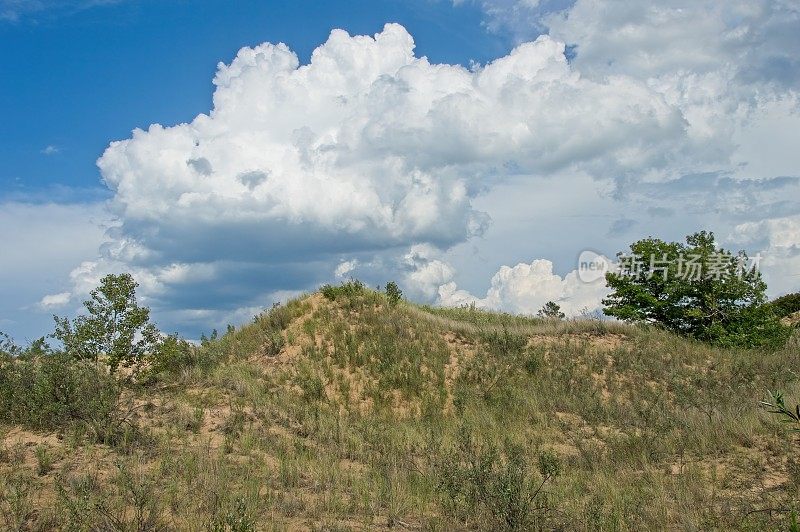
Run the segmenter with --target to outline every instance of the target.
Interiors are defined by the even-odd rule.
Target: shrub
[[[316,402],[325,398],[325,388],[322,380],[308,365],[302,365],[299,369],[295,380],[296,384],[300,387],[303,392],[303,398],[309,402]]]
[[[265,354],[270,357],[277,356],[286,343],[284,337],[279,331],[275,330],[271,331],[267,334],[265,345]]]
[[[783,295],[770,302],[769,304],[776,316],[783,318],[800,311],[800,292]]]
[[[386,284],[385,290],[388,301],[391,306],[396,306],[402,298],[403,294],[399,287],[395,282],[391,281]]]
[[[0,524],[4,525],[3,529],[20,531],[27,530],[34,530],[34,522],[36,514],[35,501],[33,496],[35,485],[29,471],[13,466],[11,470],[0,477]]]
[[[466,523],[477,525],[481,528],[498,527],[505,530],[528,530],[542,528],[549,511],[549,501],[543,487],[560,473],[560,463],[555,455],[549,452],[539,453],[538,475],[533,469],[521,447],[507,444],[503,453],[490,441],[478,442],[467,429],[462,426],[455,447],[444,454],[444,458],[437,464],[437,487],[444,496],[444,508],[452,516]]]
[[[37,464],[36,470],[38,475],[45,475],[52,470],[53,457],[46,445],[40,444],[35,447],[34,452]]]
[[[563,319],[567,316],[561,311],[561,309],[559,305],[552,301],[548,301],[537,313],[537,316],[542,318],[559,319]]]
[[[9,358],[19,356],[22,351],[13,341],[7,334],[0,332],[0,357],[5,357]]]
[[[119,462],[117,466],[118,472],[114,477],[110,488],[99,484],[95,478],[88,475],[65,483],[64,479],[57,480],[56,488],[59,504],[63,511],[61,518],[66,530],[162,531],[171,529],[161,520],[162,509],[157,490],[157,475],[146,471],[140,465],[135,468],[125,462]]]
[[[251,532],[256,530],[256,520],[252,510],[248,507],[246,498],[241,497],[237,497],[227,511],[223,512],[210,524],[209,528],[211,532]]]
[[[363,283],[358,280],[355,279],[345,282],[338,286],[334,286],[329,284],[323,285],[320,290],[324,297],[330,301],[334,301],[338,299],[351,299],[362,294],[365,290]]]
[[[121,410],[121,389],[116,380],[109,374],[84,361],[76,361],[61,351],[49,355],[31,356],[26,353],[15,359],[7,358],[0,363],[0,421],[28,426],[35,429],[62,430],[77,423],[89,430],[94,439],[107,443],[116,443],[120,441],[127,427],[132,428],[129,414]]]
[[[176,334],[165,337],[159,344],[158,347],[152,357],[152,365],[151,370],[155,373],[164,372],[175,375],[179,373],[185,368],[195,365],[194,348],[188,341],[182,339]]]
[[[331,301],[335,301],[336,297],[337,290],[335,286],[328,284],[324,284],[320,289],[320,291],[325,298]]]

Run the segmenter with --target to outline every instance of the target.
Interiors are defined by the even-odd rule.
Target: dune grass
[[[261,315],[250,324],[207,341],[178,364],[119,393],[134,403],[136,433],[125,441],[92,439],[82,423],[60,423],[54,434],[19,419],[4,424],[0,454],[0,524],[9,529],[226,530],[502,529],[507,530],[786,529],[799,505],[800,475],[797,438],[758,405],[768,390],[783,389],[788,400],[800,398],[798,338],[778,352],[715,349],[656,330],[594,320],[557,322],[467,309],[435,309],[404,303],[389,305],[381,293],[352,288],[302,297]]]

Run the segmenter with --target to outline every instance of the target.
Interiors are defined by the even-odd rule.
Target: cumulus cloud
[[[388,270],[401,276],[413,297],[448,304],[471,302],[490,308],[532,313],[552,299],[572,314],[595,308],[604,290],[578,282],[574,272],[559,277],[549,259],[503,267],[494,275],[485,297],[475,297],[454,283],[456,269],[447,252],[490,232],[492,214],[477,207],[483,194],[511,181],[565,180],[551,210],[579,195],[573,188],[586,179],[614,189],[618,212],[599,213],[607,239],[645,228],[646,220],[684,212],[687,204],[699,213],[685,225],[696,225],[709,211],[727,224],[754,222],[753,201],[776,216],[789,216],[798,187],[794,177],[754,180],[731,177],[736,133],[759,110],[780,104],[795,113],[797,80],[777,66],[794,67],[795,34],[787,31],[798,14],[790,2],[643,2],[580,0],[563,11],[561,2],[481,1],[491,15],[531,13],[531,27],[548,31],[484,66],[437,65],[415,54],[414,40],[403,27],[392,23],[373,36],[353,36],[335,29],[304,65],[286,45],[268,43],[241,49],[231,62],[218,64],[212,110],[187,123],[170,126],[155,124],[109,146],[97,163],[113,198],[109,207],[116,219],[98,259],[82,264],[72,275],[72,293],[87,291],[105,272],[132,271],[142,285],[143,295],[177,320],[200,320],[247,314],[275,294],[304,289],[354,271],[385,279]],[[527,186],[524,209],[529,210],[544,186]],[[540,249],[504,263],[549,255]],[[619,212],[622,204],[634,204],[638,213]],[[607,208],[607,197],[595,203]],[[579,242],[581,234],[564,237]]]
[[[641,81],[680,113],[685,121],[688,142],[681,147],[692,153],[691,165],[672,164],[673,175],[651,175],[647,165],[640,169],[644,179],[618,182],[618,208],[626,212],[612,225],[609,236],[619,233],[621,220],[630,226],[632,211],[647,215],[637,221],[637,230],[676,239],[675,230],[686,233],[702,228],[715,229],[726,245],[742,245],[764,256],[762,266],[772,294],[799,289],[797,251],[800,240],[796,225],[800,202],[798,180],[797,151],[791,148],[800,118],[800,30],[800,4],[787,0],[737,0],[722,2],[714,0],[578,0],[566,3],[520,0],[475,0],[486,10],[490,28],[510,32],[518,39],[532,38],[543,32],[567,45],[571,66],[587,79],[600,80],[621,76]]]
[[[69,204],[0,202],[0,241],[4,243],[0,257],[0,321],[4,324],[3,328],[20,340],[39,337],[52,327],[52,317],[49,312],[60,304],[68,305],[64,281],[72,269],[83,260],[96,256],[98,248],[105,241],[104,230],[109,222],[108,215],[103,211],[102,204]],[[56,297],[43,298],[48,293]]]
[[[431,301],[436,298],[440,286],[451,281],[455,273],[454,269],[440,258],[441,252],[429,245],[415,245],[402,258],[402,268],[404,272],[404,282],[410,295],[422,300]]]
[[[446,306],[474,305],[480,308],[532,315],[539,311],[546,302],[553,301],[560,305],[563,312],[569,316],[576,316],[597,311],[600,307],[602,298],[609,293],[602,280],[589,283],[580,280],[577,271],[572,271],[563,277],[553,273],[553,262],[543,259],[539,259],[528,263],[520,263],[513,267],[502,266],[492,278],[490,286],[484,298],[479,298],[464,290],[459,288],[455,282],[449,282],[439,287],[439,303]]]
[[[730,238],[734,242],[742,244],[749,244],[759,250],[760,261],[759,266],[769,284],[772,295],[779,295],[784,293],[800,291],[800,216],[789,216],[739,224],[736,228]]]
[[[547,18],[546,23],[551,35],[577,47],[575,62],[587,73],[612,73],[632,75],[646,79],[656,79],[681,73],[688,79],[694,74],[696,82],[713,80],[702,76],[711,73],[724,73],[737,83],[727,88],[734,91],[750,83],[769,83],[796,88],[798,59],[795,52],[800,46],[800,36],[796,30],[800,20],[800,6],[792,0],[732,0],[721,2],[714,0],[673,0],[651,1],[629,0],[577,0],[573,6]],[[718,86],[713,85],[707,88],[713,90]]]
[[[42,298],[39,304],[43,309],[48,309],[61,307],[65,305],[70,301],[71,297],[71,292],[62,292],[60,293],[47,295]]]
[[[105,181],[115,194],[112,208],[122,221],[119,233],[158,254],[168,253],[188,261],[208,259],[209,246],[198,246],[198,237],[226,243],[224,253],[237,260],[325,252],[346,252],[427,242],[444,248],[483,232],[488,218],[471,207],[471,197],[505,165],[519,172],[547,174],[556,169],[584,166],[602,177],[624,175],[641,166],[662,167],[673,144],[681,142],[684,124],[681,115],[641,84],[621,78],[600,82],[587,81],[571,70],[564,57],[564,45],[546,37],[522,45],[506,56],[473,71],[454,65],[435,65],[415,56],[413,38],[399,25],[391,24],[373,38],[333,31],[328,41],[313,53],[310,64],[301,66],[287,46],[267,44],[241,50],[231,65],[221,64],[215,79],[214,110],[183,125],[135,130],[131,139],[113,143],[98,162]]]
[[[355,270],[358,265],[358,259],[352,259],[354,260],[343,261],[338,264],[334,272],[335,277],[340,279],[345,277],[349,274]]]
[[[634,0],[611,2],[596,0],[579,0],[572,8],[547,20],[551,36],[576,45],[575,67],[590,76],[626,75],[644,80],[687,118],[689,135],[695,142],[694,150],[699,152],[705,143],[708,154],[732,154],[737,147],[731,142],[736,126],[776,99],[796,96],[800,83],[800,60],[796,52],[800,47],[800,5],[793,1],[769,0],[698,1],[676,0],[654,2]]]
[[[734,0],[722,2],[715,0],[578,0],[564,7],[563,3],[522,0],[480,0],[492,24],[529,38],[545,31],[554,39],[566,43],[571,51],[573,67],[587,78],[597,80],[620,76],[641,81],[680,112],[686,123],[688,153],[695,162],[705,158],[710,169],[725,162],[737,152],[734,138],[737,128],[782,101],[792,101],[792,113],[798,113],[797,95],[800,84],[800,59],[796,52],[800,47],[800,6],[792,0]],[[675,165],[676,176],[687,172],[687,166]]]
[[[371,258],[394,253],[420,298],[436,298],[439,286],[452,280],[452,268],[432,255],[485,233],[491,218],[474,207],[475,197],[511,175],[550,176],[560,172],[584,172],[598,179],[633,179],[644,165],[653,172],[669,171],[671,158],[686,141],[684,116],[643,82],[622,76],[589,81],[567,63],[564,44],[546,36],[520,45],[507,55],[481,67],[435,64],[414,54],[414,40],[402,26],[389,24],[375,36],[353,36],[335,29],[304,66],[286,45],[269,43],[241,49],[232,63],[218,65],[212,110],[188,123],[135,130],[129,139],[112,143],[98,161],[103,179],[113,194],[109,207],[117,220],[98,259],[84,264],[72,273],[73,292],[83,292],[105,273],[124,270],[134,272],[146,297],[167,307],[200,303],[186,300],[186,290],[199,290],[218,309],[250,308],[263,293],[305,289],[356,264],[337,264],[341,255],[365,256],[364,267],[384,264]]]

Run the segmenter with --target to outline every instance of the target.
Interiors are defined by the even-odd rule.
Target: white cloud
[[[411,250],[400,263],[413,294],[429,301],[437,296],[439,286],[453,279],[453,269],[434,254],[485,233],[491,219],[472,205],[478,194],[511,175],[549,176],[561,172],[582,172],[597,178],[634,179],[641,169],[671,172],[672,153],[691,161],[680,147],[686,142],[685,121],[680,112],[642,82],[622,76],[588,81],[566,63],[563,44],[545,36],[515,48],[509,55],[470,70],[457,65],[435,64],[414,55],[414,41],[402,26],[390,24],[373,37],[353,36],[336,29],[305,65],[283,44],[243,48],[230,64],[219,64],[212,110],[189,123],[166,127],[156,124],[108,147],[98,163],[104,180],[114,195],[109,207],[118,220],[98,258],[73,271],[73,293],[84,293],[106,273],[131,270],[139,281],[144,298],[165,308],[234,309],[267,291],[305,289],[327,279],[328,271],[342,276],[354,264],[336,264],[342,254],[363,257],[361,264],[379,280],[386,277],[379,259]],[[202,291],[206,301],[184,301],[188,290]]]
[[[544,36],[473,72],[453,65],[435,65],[414,56],[411,36],[399,25],[389,25],[373,38],[333,31],[328,41],[313,53],[310,65],[301,65],[287,46],[267,44],[241,50],[231,65],[221,64],[215,80],[214,109],[188,124],[134,131],[132,139],[113,143],[98,162],[105,181],[115,194],[113,208],[123,221],[120,233],[157,254],[169,253],[182,261],[207,258],[209,246],[197,246],[197,239],[228,240],[226,254],[236,261],[291,254],[344,252],[426,242],[446,247],[483,232],[488,218],[470,206],[477,188],[489,185],[498,168],[506,165],[518,172],[545,174],[567,167],[586,167],[599,177],[626,175],[642,166],[661,168],[684,136],[682,116],[641,83],[620,77],[597,83],[584,80],[566,64],[562,44]]]
[[[725,73],[736,83],[726,88],[733,92],[750,83],[774,83],[780,86],[792,86],[798,81],[796,69],[799,59],[795,52],[800,44],[800,36],[796,30],[800,20],[800,6],[793,0],[673,0],[647,1],[635,0],[577,0],[571,8],[545,18],[551,36],[577,46],[575,61],[585,73],[611,73],[631,75],[644,79],[654,79],[679,74],[700,81],[706,73]]]
[[[353,260],[343,261],[338,264],[334,272],[336,278],[343,278],[355,270],[358,265],[358,260],[354,259]]]
[[[54,145],[49,145],[44,148],[41,151],[42,154],[47,156],[54,155],[60,152],[60,148]]]
[[[63,293],[53,294],[47,295],[42,298],[39,304],[43,309],[47,309],[61,307],[65,305],[70,301],[71,297],[71,292],[61,292]]]
[[[710,169],[717,169],[736,154],[737,146],[734,140],[738,127],[758,117],[777,101],[792,101],[791,112],[797,114],[797,96],[800,85],[800,59],[796,52],[800,47],[800,4],[792,0],[585,0],[578,0],[565,8],[557,2],[532,2],[525,0],[480,0],[494,28],[504,28],[520,37],[534,37],[545,30],[553,39],[566,43],[574,52],[573,67],[589,80],[604,80],[619,76],[641,82],[679,112],[685,122],[688,141],[684,147],[693,162],[706,161]],[[674,164],[675,176],[688,171],[686,166]],[[647,174],[648,168],[643,165],[642,172]]]
[[[0,322],[19,340],[41,336],[52,328],[52,316],[44,303],[49,303],[51,308],[64,299],[65,285],[71,270],[82,261],[96,256],[98,249],[105,239],[103,230],[108,223],[108,215],[103,211],[101,203],[85,204],[36,204],[12,202],[0,203],[0,242],[4,242],[0,257]],[[53,294],[60,297],[42,299],[47,294]]]
[[[282,43],[243,48],[231,63],[218,65],[212,109],[188,123],[171,126],[153,125],[109,146],[97,163],[113,196],[110,206],[117,220],[100,255],[73,271],[72,293],[87,292],[105,272],[132,271],[142,285],[142,295],[174,319],[197,322],[260,307],[260,299],[279,290],[303,290],[355,271],[382,281],[397,273],[412,297],[449,304],[470,301],[492,308],[531,313],[552,299],[573,314],[596,306],[604,290],[579,283],[574,272],[560,277],[549,260],[526,262],[531,257],[551,257],[560,272],[579,250],[591,246],[612,254],[638,233],[663,233],[671,240],[710,224],[722,234],[736,225],[797,214],[797,180],[748,175],[736,143],[759,137],[747,128],[762,113],[797,113],[796,78],[791,78],[795,34],[785,31],[796,19],[791,3],[644,2],[580,0],[562,14],[552,15],[554,2],[485,1],[480,3],[495,17],[510,12],[521,32],[522,23],[551,31],[484,66],[435,64],[415,55],[413,38],[400,26],[392,23],[374,36],[353,36],[336,29],[305,65]],[[493,276],[485,297],[473,297],[474,288]],[[760,164],[758,168],[793,168],[793,164]],[[566,44],[577,46],[575,58],[567,53]],[[493,229],[492,217],[507,225]],[[478,258],[485,249],[499,252]]]
[[[731,240],[738,243],[756,245],[761,257],[760,268],[770,288],[770,292],[773,296],[791,292],[800,292],[800,215],[787,217],[766,219],[758,222],[750,222],[738,225],[731,236]]]
[[[800,5],[793,1],[771,0],[681,0],[653,1],[627,0],[612,2],[601,0],[578,0],[572,8],[547,20],[551,36],[577,46],[574,65],[587,76],[627,75],[642,80],[674,106],[678,107],[687,120],[689,134],[695,142],[694,151],[700,151],[703,143],[711,143],[709,155],[716,149],[729,155],[736,149],[731,140],[736,126],[773,99],[796,92],[800,79],[800,60],[796,52],[800,47]]]
[[[593,312],[600,308],[602,298],[609,293],[603,281],[589,283],[581,282],[575,270],[562,277],[553,273],[553,263],[545,259],[537,259],[528,264],[520,263],[513,267],[502,266],[492,278],[490,287],[485,297],[479,298],[462,289],[458,289],[456,282],[449,282],[439,287],[439,304],[446,306],[459,306],[473,304],[480,308],[532,315],[542,308],[544,304],[550,301],[556,302],[568,316],[578,316],[585,312]]]
[[[403,256],[401,269],[405,270],[404,285],[410,296],[423,300],[430,301],[435,300],[440,286],[451,281],[455,273],[452,267],[439,258],[440,252],[430,245],[415,245]]]
[[[46,14],[50,16],[71,15],[91,8],[116,4],[124,2],[126,0],[0,0],[0,21],[17,22],[27,17],[29,18],[38,15]]]
[[[736,0],[721,2],[714,0],[579,0],[566,4],[552,1],[498,0],[474,0],[486,11],[490,29],[511,33],[519,41],[544,33],[569,45],[570,66],[588,80],[600,81],[620,77],[641,82],[680,114],[685,123],[686,141],[674,153],[684,150],[692,162],[683,164],[673,157],[666,171],[654,172],[646,162],[640,166],[640,179],[619,181],[615,205],[596,200],[598,217],[611,216],[635,228],[635,234],[625,235],[628,240],[651,234],[672,240],[702,228],[715,230],[725,245],[745,244],[752,253],[764,253],[763,269],[772,294],[798,289],[797,247],[800,239],[793,226],[800,211],[798,151],[791,148],[800,118],[800,3],[784,0]],[[605,239],[594,236],[590,243],[612,252],[623,247],[627,241],[611,230]],[[563,230],[560,241],[574,242],[575,249],[587,244],[585,235]],[[482,207],[492,215],[493,208]],[[587,227],[586,234],[597,232]]]

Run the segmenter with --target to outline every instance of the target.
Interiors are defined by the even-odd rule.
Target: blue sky
[[[0,99],[4,121],[0,139],[0,329],[25,342],[50,331],[53,314],[74,315],[90,289],[107,273],[132,272],[140,284],[139,294],[163,329],[192,336],[246,320],[274,302],[353,275],[372,285],[395,279],[412,300],[443,305],[466,304],[530,314],[552,299],[571,315],[597,310],[606,288],[579,280],[575,270],[579,253],[588,249],[609,256],[648,235],[676,241],[699,229],[713,230],[724,246],[763,255],[762,268],[772,296],[800,289],[800,39],[800,5],[769,0],[436,0],[329,2],[232,2],[197,0],[0,0]]]
[[[218,62],[231,59],[240,48],[267,41],[287,43],[305,61],[333,28],[343,28],[354,34],[373,34],[388,21],[400,22],[414,35],[419,53],[436,62],[468,64],[472,61],[484,62],[506,53],[511,46],[509,37],[486,31],[481,10],[472,3],[455,8],[447,2],[431,0],[296,2],[237,1],[233,10],[229,1],[124,1],[122,2],[83,9],[21,10],[19,20],[0,22],[1,77],[0,96],[5,127],[0,131],[0,184],[3,195],[33,194],[55,185],[84,188],[101,186],[95,161],[111,140],[126,138],[134,127],[146,127],[152,123],[172,124],[188,121],[209,108],[212,90],[210,80]],[[58,151],[43,153],[50,145]]]

